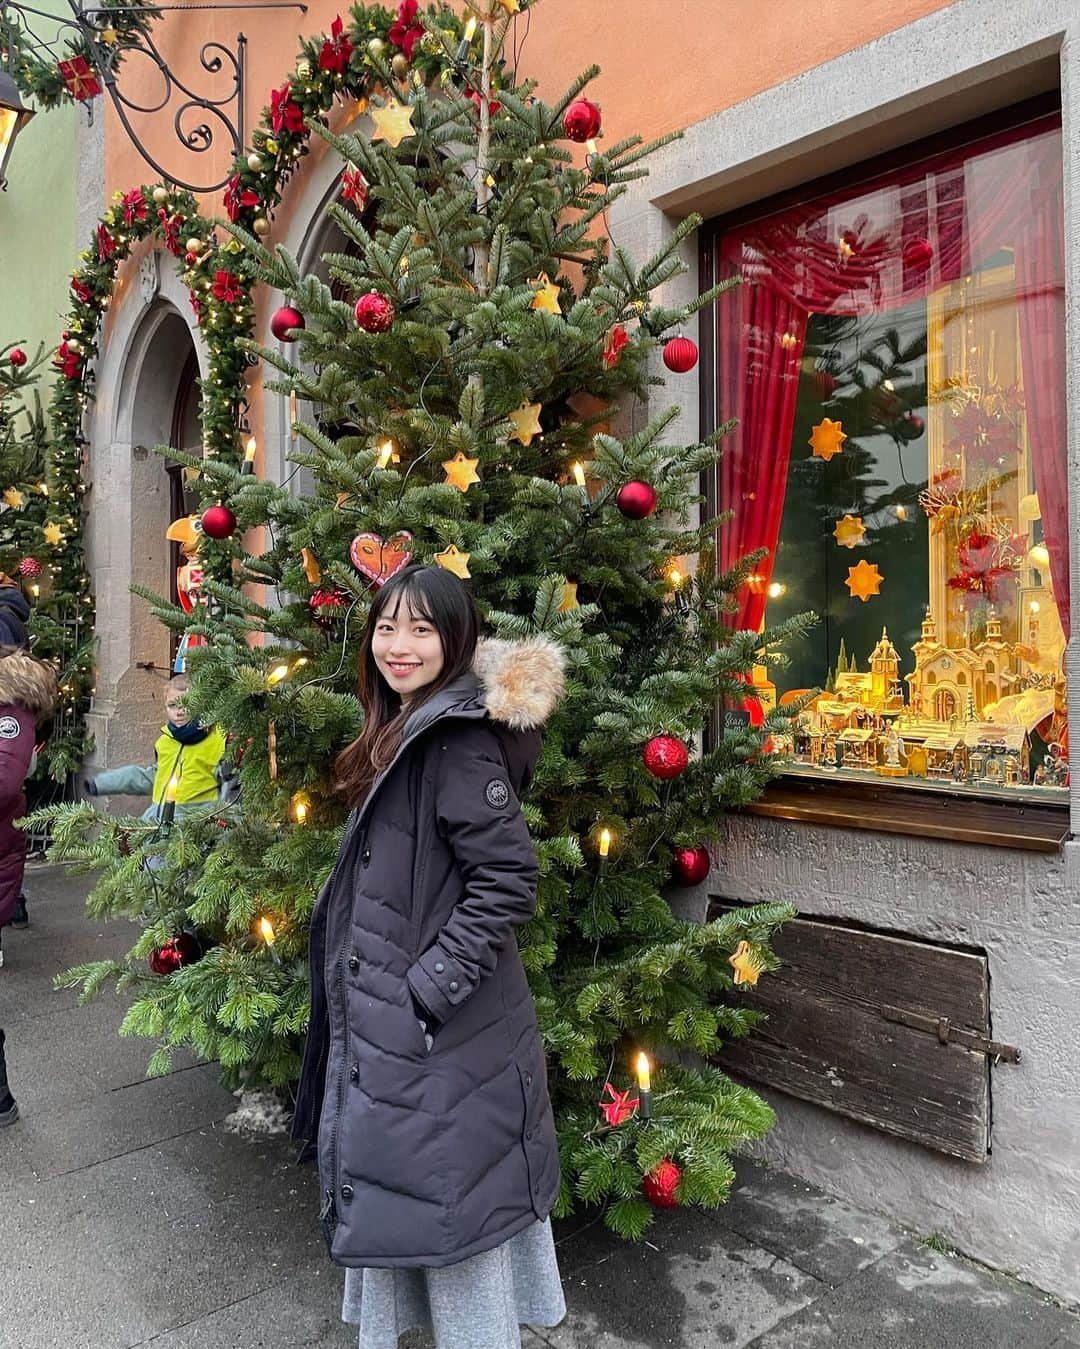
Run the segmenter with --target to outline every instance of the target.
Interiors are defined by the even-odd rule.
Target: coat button
[[[436,973],[440,973],[444,972],[445,966],[443,962],[436,962],[434,966],[434,970]]]
[[[362,854],[361,859],[363,865],[366,866],[370,863],[371,857],[371,852],[370,848],[365,848]]]
[[[354,1083],[358,1083],[360,1076],[359,1066],[354,1063],[350,1069],[350,1080]]]
[[[525,1073],[525,1082],[526,1086],[531,1086],[533,1078],[531,1073]]]
[[[358,971],[360,967],[360,961],[358,956],[354,953],[348,958],[348,967],[350,971],[354,973]]]
[[[533,1134],[532,1129],[526,1131],[525,1136],[525,1141],[531,1141]]]
[[[449,991],[452,993],[457,993],[459,986],[458,982],[452,980],[449,984]]]
[[[342,1184],[341,1191],[341,1198],[346,1202],[350,1201],[354,1196],[354,1187],[350,1184]]]

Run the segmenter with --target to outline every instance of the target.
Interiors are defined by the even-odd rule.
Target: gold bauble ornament
[[[161,185],[153,189],[152,196],[154,202],[159,205],[163,204],[168,200],[169,194],[167,189]]]
[[[188,239],[185,244],[185,248],[187,252],[196,254],[200,252],[203,246],[201,239],[192,237]]]
[[[310,61],[306,59],[301,59],[297,64],[297,75],[302,80],[310,80],[312,73],[312,69]]]
[[[373,57],[378,58],[384,53],[386,45],[383,39],[375,37],[371,39],[367,44],[367,52]]]
[[[67,344],[68,350],[73,353],[77,354],[81,353],[82,349],[81,345],[76,339],[68,339]]]
[[[264,217],[257,217],[253,223],[253,229],[255,234],[260,237],[266,236],[270,231],[270,222]]]
[[[260,172],[264,167],[264,162],[262,158],[258,153],[253,151],[248,155],[246,160],[248,168],[253,172]]]
[[[392,58],[391,67],[394,75],[399,79],[403,79],[407,76],[409,68],[409,62],[403,52],[399,52]]]

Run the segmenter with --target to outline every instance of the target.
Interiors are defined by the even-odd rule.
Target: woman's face
[[[379,671],[390,687],[399,693],[404,701],[437,678],[443,669],[444,657],[441,639],[435,627],[426,619],[412,614],[406,597],[402,597],[394,613],[389,608],[377,620],[372,637],[372,654]]]

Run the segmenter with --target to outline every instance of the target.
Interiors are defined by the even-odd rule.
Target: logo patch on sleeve
[[[20,734],[20,727],[17,718],[7,715],[0,718],[0,738],[7,739],[16,739]]]
[[[507,784],[499,779],[492,779],[487,785],[485,792],[485,800],[491,809],[504,809],[510,801],[510,793]]]

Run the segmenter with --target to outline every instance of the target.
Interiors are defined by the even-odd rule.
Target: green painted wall
[[[66,106],[50,111],[41,111],[20,134],[8,165],[8,190],[0,192],[0,345],[18,340],[32,356],[40,342],[53,349],[58,341],[69,296],[70,273],[77,260],[78,245],[75,235],[76,154],[76,120],[87,112]],[[35,8],[68,13],[65,0],[35,0]],[[99,99],[94,107],[97,116],[104,115]],[[35,20],[48,37],[45,20]],[[42,381],[42,389],[50,380],[46,373]]]

